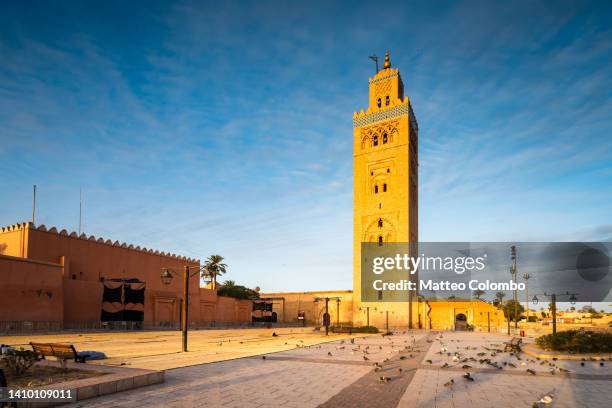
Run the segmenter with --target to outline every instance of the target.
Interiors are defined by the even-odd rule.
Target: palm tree
[[[482,290],[478,289],[476,290],[474,290],[473,294],[476,299],[480,300],[481,296],[485,294],[486,292]]]
[[[216,290],[217,286],[217,277],[226,273],[227,271],[227,265],[221,261],[225,260],[222,256],[218,255],[210,255],[207,259],[203,266],[202,271],[202,278],[210,280],[212,284],[212,289]]]
[[[503,302],[503,298],[507,295],[506,294],[505,292],[497,292],[495,295],[495,300],[497,304],[498,307],[501,307]]]
[[[232,288],[236,286],[235,281],[231,280],[227,280],[223,282],[222,286],[229,288]]]

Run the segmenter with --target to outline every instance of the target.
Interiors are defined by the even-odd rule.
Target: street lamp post
[[[556,319],[556,300],[558,295],[554,293],[552,294],[547,294],[546,292],[542,295],[550,298],[550,307],[552,318],[552,335],[556,334],[557,330]],[[559,294],[559,296],[567,296],[571,304],[575,304],[577,300],[576,296],[579,293],[571,293],[567,292],[564,294]],[[538,300],[537,295],[534,295],[533,300],[532,300],[534,304],[538,304]]]
[[[183,282],[183,298],[181,304],[181,321],[182,343],[182,352],[188,352],[188,328],[189,322],[188,318],[189,294],[189,279],[196,274],[200,273],[202,267],[198,267],[195,273],[191,274],[189,265],[184,265]],[[172,282],[173,276],[169,268],[164,268],[160,276],[163,284],[168,285]]]
[[[526,313],[526,317],[527,323],[529,320],[529,309],[528,285],[528,281],[530,278],[530,277],[529,273],[524,273],[523,277],[525,281],[525,303]]]
[[[517,259],[516,246],[512,245],[511,247],[512,267],[512,279],[516,284],[517,278]],[[518,315],[517,317],[518,311],[518,299],[517,288],[513,292],[514,308],[514,312],[515,334],[518,327]]]
[[[182,316],[182,351],[187,353],[188,333],[188,320],[189,288],[189,266],[185,266],[184,269],[183,279],[184,283],[183,291]]]
[[[325,300],[325,312],[323,316],[323,323],[325,327],[325,329],[326,337],[329,333],[330,320],[329,307],[329,301],[335,299],[337,303],[337,323],[339,326],[339,313],[340,301],[340,297],[328,297],[322,298],[316,297],[313,301],[318,302],[321,300]]]
[[[366,307],[360,307],[359,310],[361,311],[365,310],[366,312],[366,326],[369,327],[370,325],[370,307],[368,306],[364,306]],[[376,307],[374,307],[374,311],[378,310],[376,308]]]

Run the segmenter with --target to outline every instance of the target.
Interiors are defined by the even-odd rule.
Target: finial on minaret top
[[[386,69],[391,67],[389,56],[389,52],[387,49],[385,56],[384,64],[383,68]]]

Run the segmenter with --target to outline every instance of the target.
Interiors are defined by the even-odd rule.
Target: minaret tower
[[[354,113],[354,272],[354,302],[353,319],[355,325],[365,325],[368,312],[371,325],[381,326],[384,311],[393,311],[390,324],[395,325],[411,326],[409,319],[416,324],[418,319],[407,302],[384,303],[384,298],[376,302],[361,303],[361,242],[418,242],[418,125],[408,96],[404,96],[404,86],[398,69],[392,67],[387,50],[382,70],[369,79],[369,105],[366,110]]]

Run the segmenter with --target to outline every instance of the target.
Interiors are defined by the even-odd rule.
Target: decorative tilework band
[[[418,129],[418,125],[415,118],[414,114],[409,104],[402,104],[389,109],[380,111],[370,114],[359,117],[353,120],[354,124],[354,127],[360,127],[372,124],[377,122],[391,119],[396,118],[403,115],[409,115],[411,123]]]

